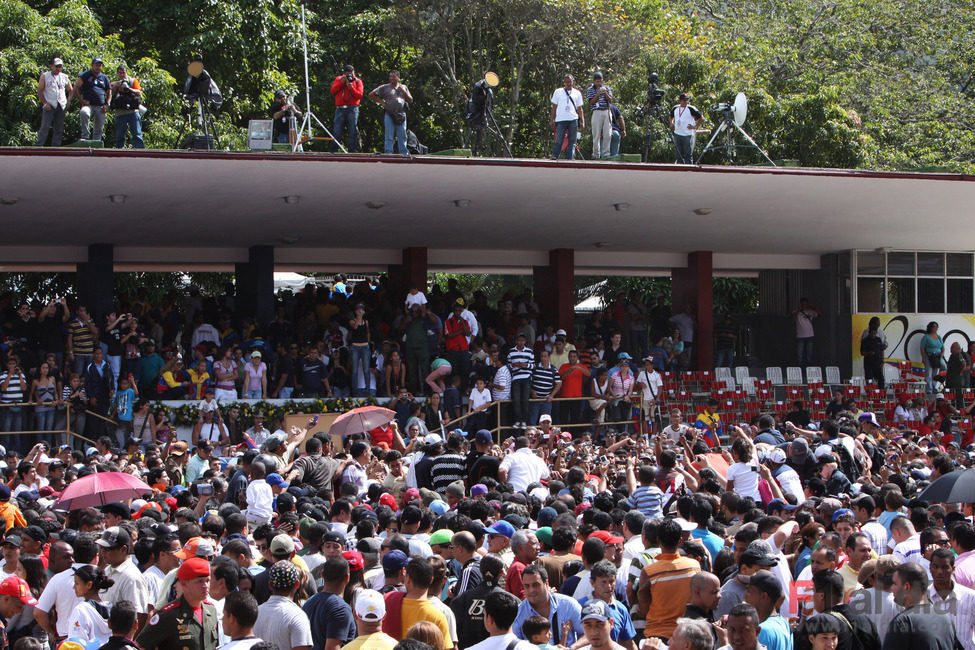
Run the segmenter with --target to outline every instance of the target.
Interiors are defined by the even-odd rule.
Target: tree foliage
[[[551,138],[548,125],[549,97],[567,71],[585,88],[594,69],[605,72],[629,126],[621,150],[636,153],[652,128],[651,161],[673,161],[673,152],[662,121],[639,117],[638,109],[645,104],[648,72],[661,74],[666,112],[678,92],[688,91],[707,116],[706,128],[718,125],[711,107],[743,90],[751,99],[746,128],[773,158],[795,159],[805,166],[898,169],[937,165],[970,172],[975,149],[975,123],[969,109],[974,94],[975,5],[968,0],[776,0],[731,3],[723,0],[467,0],[306,0],[311,107],[326,125],[332,121],[331,81],[345,63],[356,65],[368,90],[384,82],[388,69],[400,69],[416,99],[409,116],[409,126],[432,151],[460,146],[467,136],[462,117],[470,87],[489,69],[500,74],[494,115],[517,156],[544,156]],[[216,118],[226,146],[242,147],[246,120],[265,117],[275,89],[284,88],[304,104],[300,0],[142,0],[5,0],[0,6],[0,145],[30,144],[40,119],[35,83],[51,57],[61,56],[71,77],[83,73],[93,55],[104,57],[108,71],[121,61],[130,65],[142,82],[148,108],[144,129],[149,147],[171,147],[188,111],[180,92],[189,56],[199,53],[227,99]],[[382,139],[381,110],[366,100],[359,118],[364,151],[378,149]],[[66,141],[78,137],[77,103],[67,119]],[[738,162],[760,163],[758,155],[742,150]],[[501,153],[497,142],[488,145],[489,153]],[[583,134],[582,149],[589,149],[589,135]]]

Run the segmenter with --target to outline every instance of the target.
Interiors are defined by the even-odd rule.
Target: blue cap
[[[446,502],[439,500],[435,500],[428,506],[431,511],[432,512],[437,515],[442,515],[449,510],[449,506]]]
[[[514,527],[509,523],[507,521],[501,520],[490,527],[484,528],[484,532],[488,534],[500,534],[510,539],[515,532]]]
[[[617,357],[617,360],[632,360],[632,356],[625,352],[621,352]]]
[[[187,491],[186,487],[179,485],[169,487],[170,493],[175,496],[183,492]]]
[[[278,487],[287,488],[290,484],[284,480],[282,476],[278,473],[272,473],[266,476],[265,480],[267,484],[274,487]]]
[[[848,508],[842,508],[835,511],[832,516],[831,523],[836,521],[840,516],[848,515],[852,517],[856,517],[855,516],[852,510]]]
[[[554,508],[546,506],[541,509],[538,514],[537,519],[539,527],[551,526],[550,525],[558,515],[557,511]]]
[[[409,558],[402,550],[395,549],[388,552],[382,559],[382,567],[384,571],[389,570],[399,570],[407,566],[409,562]]]
[[[798,509],[799,505],[791,505],[786,501],[782,499],[773,499],[769,504],[766,511],[770,513],[775,510],[780,510],[793,511]]]

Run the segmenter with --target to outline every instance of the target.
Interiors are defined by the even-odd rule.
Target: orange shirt
[[[645,635],[670,638],[676,626],[677,619],[683,615],[690,596],[690,584],[692,576],[700,571],[700,564],[694,559],[676,554],[662,553],[657,555],[656,560],[644,568],[645,579],[649,580],[651,585],[651,600],[646,619]]]

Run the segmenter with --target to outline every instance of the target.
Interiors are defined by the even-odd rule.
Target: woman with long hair
[[[75,569],[74,580],[74,589],[76,596],[83,599],[68,615],[69,636],[76,637],[92,642],[97,642],[97,647],[105,644],[112,634],[108,626],[109,605],[100,600],[99,592],[114,585],[114,581],[106,576],[102,568],[90,565],[85,565]]]
[[[37,377],[32,382],[30,396],[30,401],[35,404],[34,411],[37,431],[53,431],[55,418],[55,403],[58,398],[59,390],[58,383],[50,373],[51,368],[47,362],[42,362],[39,367]]]
[[[8,619],[6,626],[7,641],[12,648],[17,639],[32,637],[41,642],[46,649],[47,645],[47,632],[36,622],[34,614],[35,606],[25,605],[21,612]],[[47,584],[47,574],[42,559],[36,555],[25,555],[20,558],[20,562],[24,569],[26,582],[34,599],[39,598]]]

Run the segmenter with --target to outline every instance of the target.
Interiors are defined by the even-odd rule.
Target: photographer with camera
[[[697,128],[703,120],[703,114],[695,107],[689,104],[689,96],[685,93],[681,93],[678,98],[679,104],[672,109],[670,119],[670,126],[672,130],[679,164],[693,164],[693,139]]]
[[[336,108],[333,125],[333,135],[335,139],[330,146],[330,152],[338,152],[338,140],[342,137],[343,131],[347,130],[346,139],[346,148],[348,152],[358,152],[358,138],[357,123],[360,103],[364,93],[363,81],[356,75],[353,65],[345,65],[342,73],[335,78],[331,87],[331,93],[335,100]]]
[[[295,105],[292,100],[288,98],[284,90],[276,90],[274,100],[269,109],[273,123],[273,141],[279,143],[290,143],[291,120],[302,115],[302,113]]]
[[[120,64],[117,68],[117,80],[112,83],[112,92],[111,107],[115,114],[114,125],[115,123],[116,148],[124,148],[127,130],[131,130],[133,148],[145,148],[142,131],[140,106],[141,108],[142,90],[137,78],[128,76],[126,67]]]
[[[407,144],[407,112],[408,105],[413,103],[413,98],[407,86],[400,81],[399,71],[393,70],[389,72],[389,82],[374,89],[370,92],[369,97],[384,108],[384,124],[385,130],[384,153],[389,154],[394,153],[394,141],[398,154],[403,155],[408,155]]]

